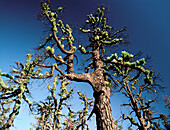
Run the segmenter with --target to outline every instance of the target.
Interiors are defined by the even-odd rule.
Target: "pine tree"
[[[16,61],[17,69],[12,70],[14,76],[4,73],[0,73],[0,75],[10,79],[12,84],[5,84],[1,78],[0,80],[1,92],[0,101],[3,120],[1,120],[2,128],[10,128],[16,116],[19,112],[21,102],[26,101],[32,111],[33,109],[33,105],[38,113],[36,117],[38,123],[34,125],[38,129],[57,129],[61,128],[61,123],[65,129],[76,129],[80,128],[84,129],[89,127],[86,123],[94,113],[96,117],[97,130],[116,130],[118,127],[116,122],[113,118],[110,103],[111,89],[114,89],[113,85],[121,90],[125,96],[129,99],[129,103],[122,105],[126,106],[130,106],[135,114],[136,119],[132,116],[126,116],[124,113],[122,116],[124,120],[128,119],[132,125],[136,125],[140,129],[155,128],[152,119],[152,112],[149,105],[157,100],[153,99],[144,99],[142,93],[146,92],[155,93],[162,87],[156,83],[157,76],[154,71],[148,69],[145,64],[146,60],[144,58],[138,59],[133,55],[123,50],[119,56],[117,53],[109,54],[109,48],[114,49],[115,45],[117,45],[125,43],[125,37],[122,35],[123,29],[114,32],[113,27],[108,25],[108,19],[105,15],[106,8],[102,6],[97,8],[97,11],[93,14],[87,15],[86,25],[78,30],[89,37],[89,44],[75,44],[73,33],[73,29],[60,18],[60,14],[64,8],[60,7],[55,11],[53,11],[50,6],[50,2],[43,2],[42,0],[41,5],[42,9],[39,17],[44,23],[49,23],[49,33],[45,43],[37,47],[34,55],[28,54],[26,64],[24,65]],[[77,112],[72,111],[65,101],[69,98],[73,91],[71,88],[67,93],[66,84],[67,84],[66,79],[71,81],[82,82],[90,84],[93,90],[94,104],[91,112],[89,115],[87,109],[90,108],[93,102],[79,91],[78,94],[84,103],[84,109]],[[47,97],[47,100],[39,103],[30,102],[25,94],[30,94],[29,88],[27,86],[32,79],[48,79],[54,77],[53,86],[48,85],[47,87],[51,95]],[[77,52],[79,52],[86,57],[88,57],[84,62],[85,66],[83,70],[82,74],[77,73],[76,68],[76,64]],[[60,89],[60,99],[56,98],[55,93],[56,91],[57,77],[63,80]],[[67,108],[69,112],[64,122],[62,122],[60,118],[65,115],[61,112],[63,106]],[[5,117],[5,114],[9,112],[10,107],[3,107],[5,104],[14,104],[12,112],[9,114],[9,118]],[[160,115],[157,119],[161,118],[165,120],[165,115]],[[77,115],[79,115],[79,119],[74,119]],[[122,129],[121,125],[119,128]]]

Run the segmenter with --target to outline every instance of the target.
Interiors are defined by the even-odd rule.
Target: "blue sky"
[[[53,9],[54,8],[62,5],[66,7],[64,14],[64,20],[71,25],[76,26],[78,24],[82,25],[86,18],[86,15],[90,13],[95,11],[97,4],[104,4],[105,6],[109,6],[110,10],[109,17],[109,24],[118,29],[120,29],[127,25],[127,31],[129,35],[129,40],[131,43],[125,50],[135,53],[140,50],[143,51],[145,56],[148,55],[152,56],[152,61],[151,63],[156,71],[160,72],[164,81],[163,85],[167,86],[166,94],[170,97],[170,87],[168,86],[170,83],[169,75],[170,71],[170,59],[169,55],[170,49],[170,5],[170,0],[51,0]],[[0,39],[0,69],[4,72],[9,72],[9,65],[14,65],[14,61],[24,62],[26,54],[36,46],[40,40],[40,37],[44,35],[42,32],[44,28],[43,24],[34,17],[40,11],[39,0],[0,0]],[[111,101],[116,99],[117,97],[113,95]],[[112,109],[116,109],[113,105]]]

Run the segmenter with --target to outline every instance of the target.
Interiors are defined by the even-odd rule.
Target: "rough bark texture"
[[[112,113],[110,103],[111,90],[109,86],[106,86],[104,76],[103,74],[102,63],[100,59],[99,53],[99,49],[96,49],[93,53],[94,62],[95,72],[94,70],[91,74],[92,80],[91,78],[91,83],[94,91],[94,95],[93,95],[95,99],[94,110],[95,115],[96,113],[96,117],[97,129],[100,130],[117,130],[117,125],[114,120],[112,116]]]
[[[112,116],[112,113],[110,103],[110,99],[111,91],[110,87],[105,85],[103,76],[102,75],[101,76],[99,71],[95,71],[97,72],[92,76],[93,78],[93,82],[92,84],[94,92],[94,95],[93,95],[95,99],[94,110],[95,115],[96,113],[96,117],[97,129],[100,130],[117,130],[117,126]]]
[[[104,88],[103,86],[103,90],[95,94],[94,93],[95,101],[95,108],[94,106],[96,116],[97,128],[99,130],[117,130],[117,126],[112,116],[111,108],[110,103],[110,88],[105,86]]]

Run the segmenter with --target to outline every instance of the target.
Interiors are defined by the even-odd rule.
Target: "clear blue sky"
[[[124,50],[128,50],[133,53],[137,52],[138,50],[142,50],[146,56],[147,53],[152,57],[152,61],[153,67],[156,71],[160,72],[164,81],[164,85],[168,87],[165,94],[170,95],[170,86],[169,88],[170,81],[169,77],[170,71],[170,17],[170,0],[51,0],[52,6],[54,8],[62,5],[66,7],[64,18],[66,22],[72,25],[76,26],[76,24],[83,24],[86,18],[86,15],[96,10],[97,4],[103,4],[110,7],[109,20],[110,25],[119,29],[127,25],[127,31],[130,35],[129,40],[132,43]],[[33,49],[38,43],[43,33],[44,28],[43,24],[34,17],[40,11],[39,0],[0,0],[0,53],[0,69],[4,72],[9,72],[9,65],[14,65],[14,61],[24,62],[27,51],[33,50]],[[18,130],[29,129],[22,125],[23,129],[18,126]],[[116,99],[117,97],[113,95],[111,101]],[[116,109],[113,105],[112,109]]]

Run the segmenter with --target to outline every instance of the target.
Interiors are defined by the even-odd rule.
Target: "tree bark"
[[[93,110],[96,115],[97,130],[117,130],[117,125],[112,116],[111,106],[110,105],[111,87],[106,85],[105,82],[105,80],[102,72],[101,69],[97,69],[99,70],[95,70],[91,75],[92,79],[92,85],[94,92],[94,94],[93,95],[95,99],[94,110]]]
[[[114,120],[112,116],[112,113],[110,103],[110,87],[105,86],[102,91],[98,92],[94,92],[95,103],[94,108],[94,112],[96,115],[97,130],[117,130],[117,125]]]
[[[110,103],[111,90],[110,86],[106,85],[105,83],[105,79],[103,73],[103,67],[102,62],[100,58],[99,49],[99,47],[98,46],[96,50],[95,47],[92,54],[94,65],[95,70],[91,73],[91,77],[90,81],[93,88],[94,93],[93,95],[95,99],[94,110],[94,112],[96,115],[97,130],[117,130],[117,125],[112,116],[112,113]]]

